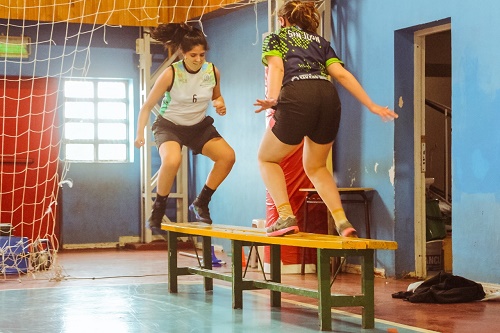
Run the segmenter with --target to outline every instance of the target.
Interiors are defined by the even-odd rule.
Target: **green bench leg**
[[[202,251],[203,263],[203,267],[208,270],[212,270],[212,264],[211,243],[211,237],[206,236],[202,236]],[[204,283],[205,291],[212,291],[213,289],[213,278],[205,277],[204,278]]]
[[[270,281],[278,283],[281,283],[281,245],[270,245]],[[277,291],[270,291],[270,303],[271,307],[281,307],[281,292]]]
[[[374,250],[363,250],[362,271],[362,293],[364,296],[364,305],[362,311],[362,327],[366,329],[374,328],[375,323],[374,302]]]
[[[178,278],[177,265],[177,239],[178,235],[176,232],[168,231],[168,289],[170,293],[178,293],[178,283],[177,276]]]
[[[233,309],[243,309],[243,292],[242,269],[242,242],[234,240],[232,242],[232,287],[233,305]]]
[[[330,256],[328,251],[320,249],[317,249],[317,272],[318,286],[319,306],[318,310],[320,323],[320,331],[331,331],[332,327],[331,311],[332,303],[332,299],[330,285]]]

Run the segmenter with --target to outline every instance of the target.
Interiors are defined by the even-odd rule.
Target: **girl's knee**
[[[234,150],[231,148],[229,152],[224,156],[225,163],[231,166],[233,166],[235,164],[236,160],[236,158]]]
[[[180,166],[182,159],[180,158],[163,158],[161,162],[161,168],[172,170],[173,169],[177,170]]]
[[[309,178],[314,177],[314,175],[323,167],[319,166],[311,165],[312,164],[303,163],[303,167],[306,174]]]

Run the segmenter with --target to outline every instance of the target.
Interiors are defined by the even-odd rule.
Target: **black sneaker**
[[[166,202],[156,202],[153,204],[151,216],[148,221],[150,229],[157,228],[161,228],[161,224],[163,219],[164,214],[165,216]]]
[[[195,215],[197,221],[209,224],[212,224],[212,219],[211,221],[208,205],[204,206],[198,206],[194,201],[189,207],[190,211],[192,211]]]

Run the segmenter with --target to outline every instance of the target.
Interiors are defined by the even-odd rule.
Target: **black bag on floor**
[[[424,282],[414,290],[413,294],[410,295],[405,299],[413,303],[460,303],[480,300],[484,298],[485,293],[481,284],[475,282],[462,277],[453,275],[445,272],[440,272],[440,273]]]

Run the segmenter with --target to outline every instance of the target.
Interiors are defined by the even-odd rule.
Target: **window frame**
[[[133,124],[132,109],[132,80],[128,79],[88,78],[77,78],[73,77],[64,79],[62,87],[63,103],[62,107],[63,111],[62,116],[62,137],[63,155],[65,160],[72,163],[133,163],[133,155],[131,151],[133,146],[132,128]],[[75,122],[92,124],[94,129],[94,134],[92,139],[67,139],[65,133],[67,123],[75,123]],[[65,93],[65,84],[70,81],[93,82],[93,97],[67,97]],[[103,102],[116,102],[125,104],[125,118],[121,119],[104,119],[99,117],[99,103]],[[80,102],[93,104],[93,119],[77,117],[66,117],[66,102],[71,102],[76,103]],[[89,144],[93,146],[93,160],[68,159],[66,150],[67,146],[72,144]],[[125,87],[125,96],[122,98],[99,97],[99,82],[113,82],[124,83]],[[125,139],[105,139],[99,138],[99,124],[125,124]],[[125,145],[125,159],[99,159],[99,146],[103,144],[121,144]]]

